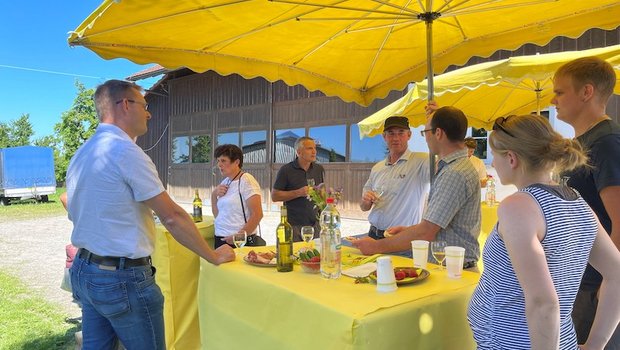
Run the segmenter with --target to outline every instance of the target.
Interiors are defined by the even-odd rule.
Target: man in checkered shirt
[[[382,240],[374,240],[367,238],[357,240],[351,243],[364,254],[388,253],[410,249],[412,240],[444,240],[449,245],[465,247],[464,269],[475,270],[480,254],[480,248],[477,239],[480,232],[481,213],[480,208],[481,191],[477,172],[469,160],[464,142],[467,129],[467,120],[463,112],[453,107],[447,106],[436,110],[421,132],[425,138],[430,151],[439,157],[435,178],[431,185],[427,207],[419,225],[391,227],[386,231],[390,237]],[[428,262],[435,262],[431,255]],[[431,104],[431,110],[435,106]]]

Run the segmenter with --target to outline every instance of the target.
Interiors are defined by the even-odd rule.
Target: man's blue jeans
[[[113,349],[118,338],[126,348],[131,350],[138,349],[152,350],[165,349],[164,323],[163,316],[163,296],[160,289],[155,283],[154,271],[150,265],[122,269],[110,270],[80,258],[76,256],[70,271],[74,298],[82,304],[83,350]]]

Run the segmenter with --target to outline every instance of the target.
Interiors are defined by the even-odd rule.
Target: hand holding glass
[[[438,240],[430,242],[431,248],[431,252],[433,256],[440,266],[440,267],[436,269],[444,270],[443,263],[443,262],[445,258],[445,252],[446,242],[444,241],[436,241]]]
[[[382,186],[377,186],[373,188],[373,192],[375,193],[376,197],[375,202],[379,202],[382,198],[385,192],[385,188]]]
[[[301,235],[304,242],[309,243],[314,237],[314,227],[310,226],[303,226],[301,229]]]
[[[233,240],[234,244],[237,248],[241,248],[246,244],[247,238],[247,234],[245,230],[240,230],[239,232],[233,235]]]

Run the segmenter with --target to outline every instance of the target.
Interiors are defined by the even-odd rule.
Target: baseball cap
[[[405,129],[409,129],[409,125],[408,120],[406,117],[397,116],[393,116],[386,119],[384,125],[384,130],[386,130],[392,127],[396,127]]]

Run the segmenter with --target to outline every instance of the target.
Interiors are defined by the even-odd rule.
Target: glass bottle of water
[[[490,175],[488,175],[486,186],[486,190],[485,199],[486,203],[488,206],[492,206],[496,204],[496,193],[495,182],[494,178]]]
[[[320,270],[323,278],[330,279],[336,279],[340,277],[341,273],[341,236],[340,227],[341,223],[339,213],[334,204],[334,198],[327,198],[327,205],[320,215],[321,233],[320,232],[321,248],[321,253]]]

